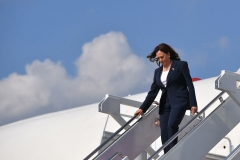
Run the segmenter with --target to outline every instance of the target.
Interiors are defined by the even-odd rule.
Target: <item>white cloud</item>
[[[111,92],[121,93],[127,90],[125,89],[130,89],[134,88],[140,84],[138,83],[143,83],[146,76],[146,66],[142,58],[137,57],[136,55],[132,53],[130,48],[127,43],[126,39],[122,33],[111,32],[105,35],[102,35],[96,38],[91,42],[84,45],[83,48],[83,53],[76,63],[79,71],[78,76],[84,83],[87,82],[89,87],[92,92],[96,87],[102,90],[107,90]],[[117,90],[116,86],[120,87]]]
[[[227,37],[223,36],[224,37],[220,37],[217,43],[220,48],[220,49],[224,49],[228,47],[229,43],[229,41]]]
[[[145,63],[145,60],[133,54],[128,44],[125,36],[119,32],[111,32],[97,37],[91,42],[85,44],[82,48],[83,52],[80,57],[76,60],[76,66],[79,74],[73,78],[68,77],[65,69],[60,62],[55,63],[48,59],[43,62],[36,60],[30,64],[26,65],[26,75],[21,75],[14,73],[8,77],[0,81],[0,125],[40,114],[46,113],[79,106],[90,103],[97,102],[103,98],[106,93],[123,96],[141,91],[147,91],[152,80],[153,70],[149,68],[151,65]]]

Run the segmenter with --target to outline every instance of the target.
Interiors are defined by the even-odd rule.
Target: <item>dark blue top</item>
[[[162,66],[155,70],[153,81],[153,82],[147,96],[145,100],[140,107],[145,113],[148,108],[149,108],[155,99],[160,89],[161,89],[162,93],[159,103],[160,107],[159,112],[164,106],[165,105],[163,101],[168,98],[168,104],[169,102],[171,108],[184,109],[186,110],[191,108],[193,106],[197,106],[196,96],[195,95],[195,91],[190,74],[187,62],[184,61],[172,60],[172,64],[167,77],[167,86],[165,87],[162,83],[160,79],[162,72]]]

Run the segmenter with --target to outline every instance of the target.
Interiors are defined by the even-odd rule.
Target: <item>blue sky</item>
[[[239,8],[240,2],[235,0],[231,1],[204,0],[168,1],[90,1],[64,0],[60,1],[32,0],[0,0],[0,95],[1,125],[13,122],[22,119],[46,113],[75,107],[99,101],[107,93],[122,96],[148,91],[151,81],[153,72],[156,65],[149,62],[145,59],[146,55],[151,52],[156,45],[163,42],[167,43],[177,50],[183,60],[188,61],[192,77],[196,77],[204,79],[219,75],[222,69],[234,72],[240,67],[239,62],[240,23],[239,18],[240,12]]]

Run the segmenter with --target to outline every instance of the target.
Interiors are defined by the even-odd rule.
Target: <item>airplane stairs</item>
[[[215,88],[223,91],[217,96],[205,107],[196,115],[192,117],[185,115],[185,116],[180,126],[180,130],[156,151],[149,146],[160,136],[160,130],[155,123],[155,119],[158,118],[157,106],[152,106],[146,114],[142,118],[134,117],[127,122],[121,117],[120,110],[120,104],[136,107],[140,107],[141,103],[136,101],[131,100],[114,96],[108,95],[99,103],[99,111],[111,115],[122,127],[85,158],[84,160],[90,159],[103,160],[141,160],[150,159],[165,160],[211,160],[215,159],[207,157],[209,151],[233,129],[240,121],[240,95],[239,88],[236,87],[236,81],[240,81],[240,75],[226,71],[222,71],[220,76],[215,80]],[[233,160],[239,160],[240,154],[240,146],[238,146],[226,157],[221,157],[218,159]],[[167,154],[161,156],[162,150],[177,137],[178,137],[179,141]],[[220,104],[207,116],[202,116],[208,108],[219,101],[220,99]],[[224,99],[224,94],[228,96]],[[143,153],[148,153],[149,155],[147,159],[147,154]],[[119,134],[124,131],[124,133]]]

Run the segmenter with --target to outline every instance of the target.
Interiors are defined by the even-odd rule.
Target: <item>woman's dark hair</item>
[[[152,62],[156,61],[156,53],[159,51],[161,51],[167,54],[169,51],[170,55],[170,59],[173,60],[181,60],[178,54],[172,47],[167,44],[163,43],[162,43],[157,46],[155,48],[152,53],[151,53],[146,57]]]

